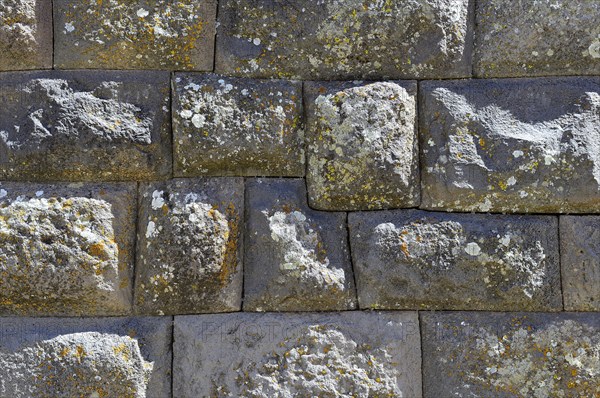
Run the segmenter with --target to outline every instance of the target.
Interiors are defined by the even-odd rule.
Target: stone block
[[[425,397],[593,397],[600,391],[598,348],[600,344],[600,318],[595,314],[562,313],[558,314],[528,313],[497,313],[440,312],[434,313],[421,313],[424,393]]]
[[[114,397],[159,398],[171,396],[172,322],[170,318],[0,318],[0,396],[14,398],[45,397]]]
[[[325,314],[251,314],[247,313],[176,317],[174,331],[174,367],[173,396],[177,398],[190,397],[350,397],[421,397],[421,367],[419,324],[415,313],[342,312]]]
[[[246,183],[247,192],[246,205],[247,210],[244,288],[244,311],[319,311],[352,309],[356,307],[356,295],[347,241],[346,214],[341,212],[321,212],[310,209],[306,202],[306,190],[303,179],[253,179]]]
[[[167,0],[104,0],[83,2],[78,0],[54,0],[55,67],[62,69],[142,69],[193,70],[210,71],[213,67],[216,9],[217,0],[179,0],[175,2]]]
[[[422,84],[420,149],[421,147],[422,208],[459,211],[557,213],[565,212],[580,213],[600,211],[600,147],[596,144],[600,139],[600,79],[596,78],[517,79],[427,82]]]
[[[0,178],[16,180],[59,180],[82,181],[115,180],[144,180],[167,177],[171,171],[171,149],[169,103],[169,74],[165,72],[145,72],[49,71],[45,72],[7,73],[0,76],[0,100],[3,105],[0,109]]]
[[[242,240],[241,231],[244,212],[244,183],[242,178],[209,178],[205,179],[177,179],[166,182],[143,184],[140,188],[140,206],[138,222],[138,234],[135,300],[137,313],[145,314],[184,314],[239,311],[241,307],[242,289]]]
[[[477,24],[474,73],[478,76],[489,77],[575,75],[600,75],[600,3],[596,1],[573,1],[567,0],[545,1],[480,0],[477,3]]]
[[[327,0],[323,1],[281,0],[226,0],[219,2],[219,23],[217,34],[216,72],[230,75],[267,78],[292,78],[305,80],[398,79],[467,77],[471,75],[472,19],[473,0],[417,0],[397,1]]]
[[[356,83],[352,82],[311,82],[305,84],[307,108],[307,182],[310,206],[324,210],[358,210],[414,207],[419,205],[419,165],[417,140],[416,94],[417,86],[415,81],[399,82]]]
[[[416,210],[349,213],[350,239],[360,308],[392,309],[487,310],[510,311],[531,310],[560,311],[562,307],[558,244],[558,219],[553,216],[531,216],[434,213]]]
[[[102,184],[33,184],[2,182],[0,186],[0,287],[0,315],[80,316],[84,315],[93,316],[126,314],[130,312],[135,235],[136,195],[136,185],[127,183]]]
[[[176,74],[174,86],[173,112],[174,138],[174,171],[176,176],[223,175],[251,176],[304,176],[304,144],[302,94],[302,82],[234,78],[211,74],[187,74]]]

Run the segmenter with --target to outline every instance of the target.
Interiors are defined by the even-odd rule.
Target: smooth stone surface
[[[420,192],[417,135],[416,97],[417,85],[414,81],[370,83],[346,82],[305,82],[305,95],[307,106],[307,182],[310,207],[325,210],[365,210],[410,207],[418,206]]]
[[[186,74],[175,74],[173,107],[174,143],[174,172],[176,176],[223,175],[252,176],[304,176],[304,139],[303,124],[302,83],[293,81],[262,80],[227,77],[213,74]]]
[[[237,314],[176,317],[174,331],[174,398],[207,396],[216,397],[350,397],[421,397],[421,365],[419,326],[416,313],[343,312],[324,314]]]
[[[242,289],[242,234],[244,211],[244,182],[242,178],[208,178],[204,179],[181,179],[141,185],[140,190],[140,208],[138,222],[138,234],[135,301],[137,312],[143,314],[185,314],[239,311],[241,307]]]
[[[600,211],[600,108],[600,78],[555,78],[550,79],[517,79],[428,82],[422,84],[420,149],[421,147],[422,208],[443,210],[497,212],[574,213]]]
[[[246,207],[247,211],[245,242],[244,311],[319,311],[352,309],[356,307],[356,296],[347,239],[346,214],[339,212],[321,212],[310,209],[306,202],[306,191],[303,179],[256,179],[247,181]]]

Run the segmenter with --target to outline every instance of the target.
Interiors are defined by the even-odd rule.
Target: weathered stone
[[[304,135],[302,127],[302,82],[233,78],[210,74],[187,74],[176,74],[173,114],[175,163],[174,170],[176,176],[220,175],[257,176],[304,176]]]
[[[41,398],[72,397],[96,398],[101,397],[159,398],[171,396],[171,360],[172,318],[0,318],[0,397],[21,398],[37,397]]]
[[[477,26],[474,74],[479,76],[492,77],[560,75],[600,75],[600,3],[596,1],[579,1],[563,0],[541,1],[487,0],[477,0]]]
[[[325,82],[307,83],[305,87],[307,102],[307,181],[310,207],[326,210],[357,210],[413,207],[419,204],[419,179],[416,119],[416,81],[406,82],[356,83],[346,82]]]
[[[422,84],[422,97],[420,146],[422,153],[422,208],[467,211],[522,212],[600,212],[600,95],[600,78],[557,78],[553,79],[522,79],[427,82]]]
[[[47,72],[9,73],[0,76],[0,99],[3,105],[0,109],[0,178],[23,180],[115,180],[164,178],[170,174],[171,164],[169,101],[169,75],[165,72],[108,72],[88,71],[66,72],[53,71]]]
[[[52,69],[52,0],[1,0],[0,5],[0,70]]]
[[[600,392],[600,359],[598,352],[600,345],[600,316],[569,313],[554,314],[527,313],[421,313],[422,328],[424,397],[532,397],[536,398],[557,397],[596,397]]]
[[[49,185],[2,182],[0,189],[0,315],[116,315],[129,313],[131,305],[131,280],[133,272],[133,251],[135,235],[136,193],[136,184],[72,185]]]
[[[176,317],[174,331],[174,397],[349,397],[421,397],[420,342],[418,318],[415,313],[342,312],[326,314],[235,314]]]
[[[219,73],[252,77],[339,80],[355,78],[380,79],[455,77],[466,77],[471,75],[471,57],[472,35],[470,22],[472,18],[472,0],[407,0],[403,1],[357,0],[294,1],[272,0],[226,0],[219,2],[219,24],[217,38],[216,69]]]
[[[110,69],[157,69],[210,71],[213,67],[214,41],[216,12],[216,0],[179,0],[175,2],[167,0],[54,0],[55,67],[65,69],[69,68]]]
[[[184,314],[237,311],[241,310],[242,282],[242,252],[241,223],[244,213],[244,183],[242,178],[211,178],[207,179],[177,179],[165,182],[142,185],[140,189],[140,205],[138,234],[135,300],[138,312],[146,314]]]
[[[247,181],[247,199],[246,242],[244,284],[244,310],[253,311],[317,311],[354,309],[356,305],[356,295],[348,248],[345,212],[316,212],[307,206],[305,185],[303,179],[258,179]]]
[[[560,216],[560,243],[562,283],[565,309],[569,311],[600,311],[600,216]]]

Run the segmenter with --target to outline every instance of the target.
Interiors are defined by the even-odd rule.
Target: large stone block
[[[558,243],[558,219],[553,216],[514,216],[434,213],[415,210],[406,211],[364,212],[349,214],[350,239],[360,307],[384,309],[438,309],[511,311],[526,310],[561,310],[562,306]]]
[[[600,212],[600,88],[600,78],[555,78],[551,79],[521,79],[426,82],[422,84],[420,148],[422,152],[422,207],[428,209],[471,211],[555,213],[560,212]]]
[[[596,314],[488,313],[482,312],[476,313],[460,312],[456,313],[422,313],[421,318],[422,331],[424,396],[433,398],[442,397],[496,397],[500,398],[517,397],[596,397],[600,391],[598,346],[600,348],[600,318]]]
[[[346,82],[315,82],[305,84],[307,108],[307,179],[309,202],[312,207],[325,210],[358,210],[412,207],[419,205],[419,165],[417,140],[416,96],[417,86],[415,81],[401,82],[358,83]]]
[[[9,73],[0,76],[0,99],[3,105],[0,109],[0,178],[18,180],[117,180],[163,178],[171,173],[171,149],[169,103],[169,75],[165,72],[108,72],[88,71],[66,72],[53,71],[47,72]]]
[[[244,288],[244,310],[253,311],[319,311],[352,309],[356,307],[356,295],[347,241],[346,214],[339,212],[321,212],[310,209],[306,202],[306,191],[303,179],[255,179],[247,182],[246,206],[247,210]]]
[[[140,201],[137,254],[135,303],[137,312],[145,314],[184,314],[239,311],[241,307],[242,289],[242,246],[241,225],[244,214],[244,183],[242,178],[212,178],[208,179],[177,179],[169,181],[142,185],[140,189]]]
[[[293,1],[273,0],[226,0],[219,2],[219,24],[217,36],[216,71],[223,74],[269,78],[296,78],[305,80],[384,79],[455,77],[467,77],[471,75],[472,17],[472,0],[405,0],[401,1],[357,0]]]
[[[0,4],[0,70],[52,69],[53,44],[52,31],[52,0],[2,0]]]
[[[175,165],[174,170],[176,176],[218,175],[257,176],[304,176],[304,136],[302,124],[303,115],[301,82],[234,78],[211,74],[187,74],[176,74],[174,86],[173,112]]]
[[[175,2],[167,0],[54,0],[55,67],[65,69],[154,69],[211,71],[213,66],[216,7],[217,0],[179,0]]]
[[[177,398],[194,397],[399,397],[421,398],[421,367],[419,324],[415,313],[342,312],[325,314],[252,314],[248,313],[176,317],[174,331],[174,367],[173,396]]]
[[[0,318],[0,397],[6,398],[55,397],[93,397],[163,398],[171,396],[172,319],[161,318]]]
[[[556,0],[550,1],[478,0],[477,5],[477,25],[474,73],[478,76],[493,77],[559,75],[600,75],[600,4],[597,0],[587,1]]]
[[[1,182],[0,189],[0,316],[13,314],[49,316],[54,315],[116,315],[129,313],[131,305],[131,286],[135,238],[136,184],[79,185],[49,185]]]
[[[560,216],[560,243],[562,283],[565,309],[569,311],[600,311],[600,216]]]

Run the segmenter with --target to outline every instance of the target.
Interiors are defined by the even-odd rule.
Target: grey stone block
[[[349,213],[350,239],[360,307],[384,309],[443,309],[516,311],[521,310],[556,311],[562,309],[558,243],[558,219],[553,216],[516,216],[434,213],[415,210]]]
[[[471,75],[472,17],[472,0],[415,0],[397,1],[327,0],[323,1],[279,0],[226,0],[219,2],[219,25],[217,33],[216,71],[223,74],[266,78],[294,78],[306,80],[339,80],[356,78],[373,79],[403,79],[448,77],[467,77]]]
[[[137,313],[145,314],[184,314],[239,311],[241,307],[242,289],[242,257],[243,253],[241,229],[244,212],[244,183],[242,178],[209,178],[205,179],[177,179],[166,182],[145,184],[140,187],[140,201],[138,234],[135,300]]]
[[[304,146],[302,92],[302,82],[234,78],[211,74],[187,74],[176,74],[174,86],[175,96],[173,100],[174,149],[175,159],[174,172],[176,176],[218,175],[257,176],[304,176]]]
[[[167,0],[104,0],[83,2],[78,0],[54,0],[55,67],[65,69],[147,69],[192,70],[211,71],[213,66],[216,8],[217,0],[179,0],[175,2]]]
[[[442,397],[594,397],[600,390],[598,348],[600,344],[600,318],[595,314],[562,313],[558,314],[528,313],[489,313],[447,312],[443,313],[421,313],[423,352],[423,364],[424,396],[433,398]]]
[[[246,208],[247,212],[246,227],[244,291],[244,311],[319,311],[352,309],[356,307],[356,295],[347,241],[346,214],[339,212],[323,212],[312,210],[307,206],[305,185],[303,179],[254,179],[247,182]]]
[[[416,96],[417,86],[415,81],[398,82],[359,83],[355,82],[314,82],[305,84],[305,96],[307,104],[307,182],[310,206],[325,210],[359,210],[413,207],[419,204],[419,166],[417,138]]]
[[[419,324],[415,313],[342,312],[325,314],[237,314],[176,317],[174,331],[174,397],[321,397],[421,397],[421,367]]]
[[[0,398],[55,397],[115,397],[162,398],[171,396],[172,318],[0,318]]]
[[[131,305],[131,286],[135,237],[136,187],[135,183],[50,185],[1,182],[0,187],[0,287],[0,315],[38,315],[42,316],[117,315],[130,313]]]
[[[565,309],[569,311],[600,311],[600,216],[560,216],[560,239],[562,284]]]
[[[474,71],[477,76],[490,77],[561,75],[600,75],[600,3],[596,1],[573,1],[567,0],[545,1],[480,0],[477,3],[477,24]]]
[[[3,0],[0,4],[0,70],[52,69],[53,44],[52,31],[52,0]]]
[[[474,80],[470,81],[426,82],[422,84],[420,149],[421,148],[422,207],[428,209],[471,211],[555,213],[562,212],[600,212],[600,175],[598,166],[600,131],[600,78],[565,78],[541,79]]]
[[[171,173],[171,149],[169,103],[169,75],[165,72],[149,72],[50,71],[46,72],[10,73],[0,75],[0,100],[3,105],[0,109],[0,178],[18,180],[140,180],[166,177]]]

